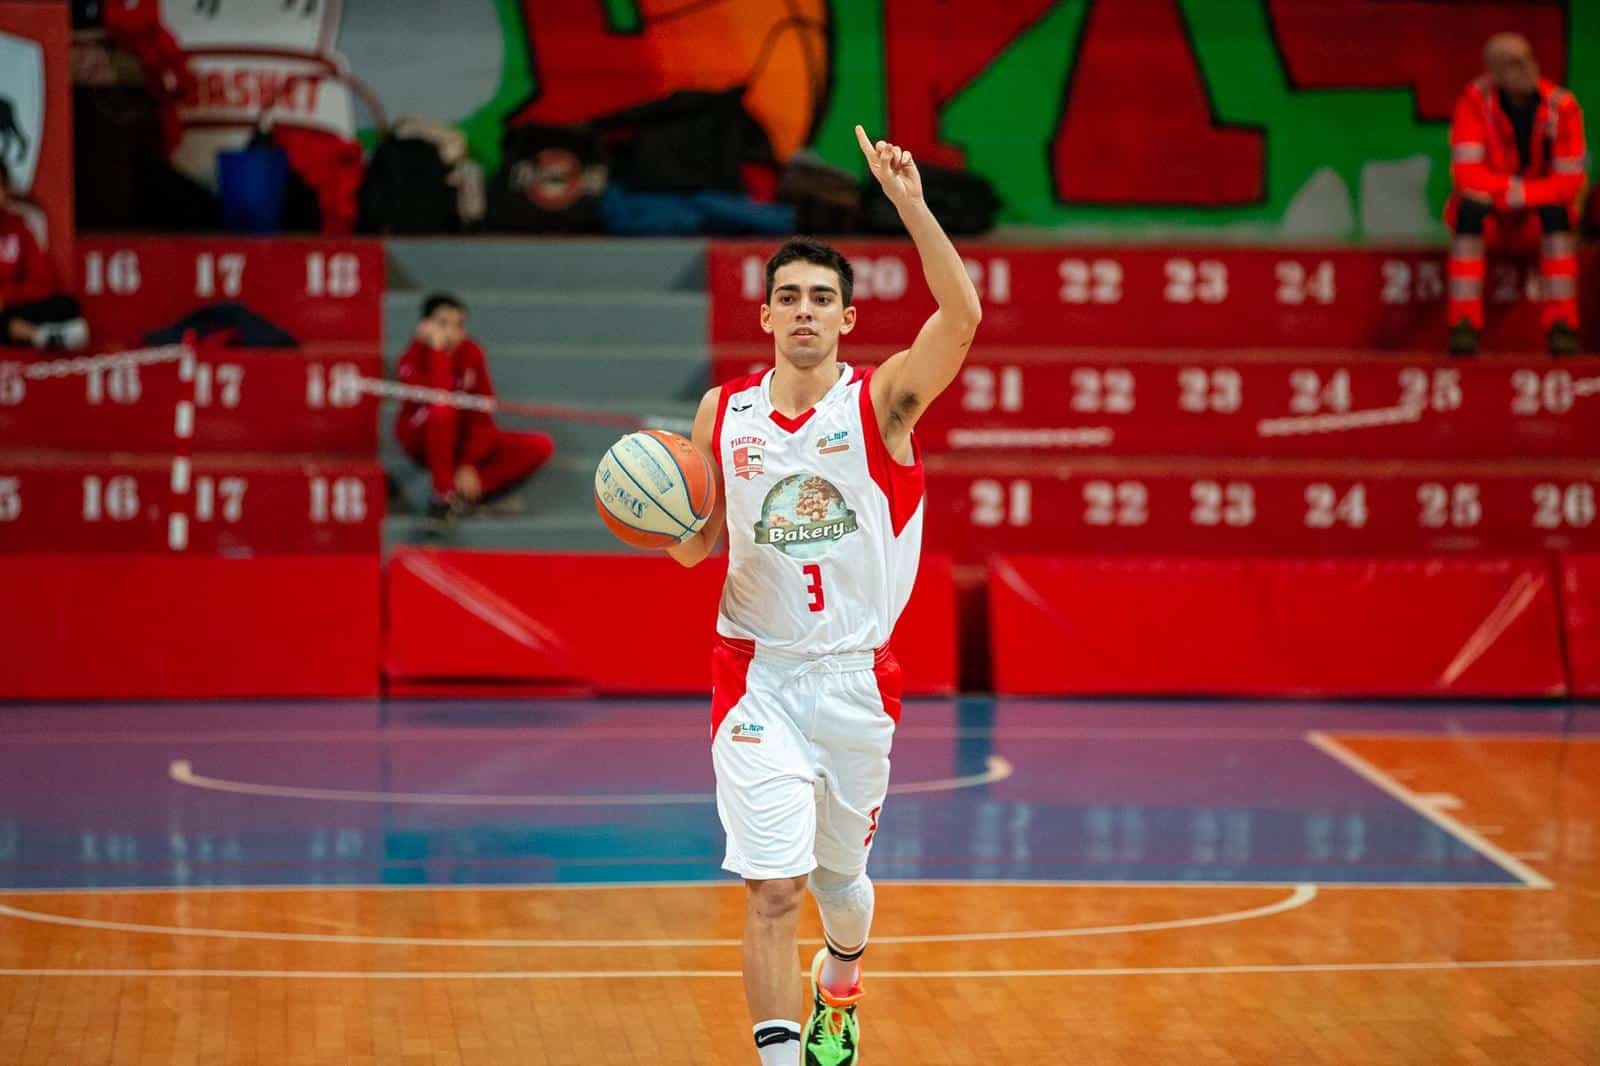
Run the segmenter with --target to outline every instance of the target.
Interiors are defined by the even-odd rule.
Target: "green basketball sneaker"
[[[837,996],[825,991],[820,983],[820,971],[828,950],[824,947],[818,951],[812,962],[811,975],[814,991],[813,1010],[803,1030],[804,1066],[855,1066],[859,1061],[858,1053],[860,1028],[856,1016],[856,1007],[864,993],[859,982],[847,995]]]

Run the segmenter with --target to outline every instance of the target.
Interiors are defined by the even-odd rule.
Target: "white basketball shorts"
[[[752,642],[719,637],[714,655],[712,737],[718,813],[728,838],[723,868],[753,881],[803,876],[819,865],[848,876],[864,870],[888,786],[891,743],[901,704],[900,666],[888,648],[806,660],[756,647]]]

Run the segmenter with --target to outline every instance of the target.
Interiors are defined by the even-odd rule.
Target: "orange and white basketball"
[[[595,473],[595,505],[610,531],[622,541],[636,548],[662,548],[677,544],[701,530],[710,516],[715,502],[715,485],[707,459],[687,438],[662,430],[646,430],[625,435],[606,452]]]

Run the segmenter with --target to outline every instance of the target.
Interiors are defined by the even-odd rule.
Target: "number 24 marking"
[[[808,578],[807,590],[811,598],[808,604],[809,610],[814,613],[823,611],[825,605],[821,567],[814,562],[803,566],[803,572]]]

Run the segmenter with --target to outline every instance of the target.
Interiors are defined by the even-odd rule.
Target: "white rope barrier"
[[[77,356],[24,364],[21,369],[21,375],[30,381],[93,373],[99,371],[180,361],[192,351],[184,345],[170,345],[154,348],[92,356]]]
[[[1418,405],[1399,405],[1390,407],[1351,412],[1262,419],[1257,424],[1258,435],[1264,437],[1298,436],[1347,431],[1357,429],[1412,423],[1419,421],[1424,409]]]

